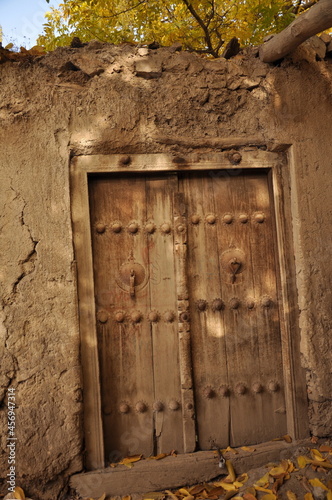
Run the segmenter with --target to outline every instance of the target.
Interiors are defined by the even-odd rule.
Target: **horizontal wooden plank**
[[[219,468],[219,461],[216,451],[203,451],[194,453],[167,457],[161,460],[142,460],[134,464],[130,469],[124,465],[86,473],[77,474],[71,477],[69,485],[83,497],[98,497],[105,493],[110,496],[118,496],[139,494],[190,485],[212,480],[220,475],[227,474],[227,470]],[[231,460],[237,475],[248,471],[253,468],[260,467],[267,463],[291,457],[297,447],[312,446],[309,440],[303,440],[289,444],[283,441],[269,442],[254,446],[255,452],[250,452],[237,449],[238,454],[230,453],[225,453],[225,458]]]
[[[160,154],[141,154],[123,155],[119,154],[109,155],[96,155],[78,156],[72,160],[72,168],[88,173],[123,172],[150,172],[163,171],[196,170],[230,170],[252,168],[272,168],[279,164],[282,153],[274,153],[248,146],[240,151],[241,157],[241,161],[237,164],[232,158],[232,153],[228,151],[217,153],[202,154],[194,153],[182,155]]]

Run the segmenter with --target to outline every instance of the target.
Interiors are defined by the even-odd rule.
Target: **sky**
[[[45,21],[44,17],[44,13],[50,10],[50,6],[57,7],[63,0],[50,0],[49,4],[44,0],[0,0],[0,22],[3,32],[3,39],[2,43],[4,47],[9,43],[14,43],[15,46],[22,46],[28,49],[35,45],[37,37],[41,34],[43,30],[42,26]]]

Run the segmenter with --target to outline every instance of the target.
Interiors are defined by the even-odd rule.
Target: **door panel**
[[[89,187],[102,404],[106,459],[111,461],[121,456],[142,453],[146,456],[175,449],[179,452],[194,451],[196,426],[199,449],[210,449],[214,446],[241,445],[262,442],[286,433],[286,425],[275,261],[273,223],[267,174],[259,170],[249,172],[237,170],[231,176],[222,171],[163,174],[131,177],[95,177],[90,179]]]

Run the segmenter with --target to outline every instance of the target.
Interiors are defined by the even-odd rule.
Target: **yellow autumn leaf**
[[[244,446],[240,448],[244,451],[251,452],[252,452],[256,451],[256,448]]]
[[[188,496],[190,495],[190,493],[187,489],[183,488],[179,489],[178,491],[181,495]]]
[[[285,473],[285,471],[283,467],[281,466],[280,466],[272,468],[269,472],[269,475],[273,476],[271,477],[276,477],[280,475]]]
[[[133,467],[133,465],[132,464],[142,459],[143,455],[141,454],[142,455],[137,455],[129,456],[125,458],[118,463],[120,465],[124,465],[128,467]]]
[[[241,475],[237,477],[237,481],[241,482],[243,484],[247,482],[249,478],[248,474],[246,473],[245,473],[241,474]]]
[[[106,496],[106,493],[104,493],[101,495],[102,496],[97,499],[99,500],[105,500]]]
[[[326,461],[322,462],[316,461],[311,461],[312,465],[313,465],[317,467],[332,469],[332,464],[330,462]]]
[[[328,491],[327,495],[326,500],[332,500],[332,490],[328,490]]]
[[[297,460],[298,464],[301,469],[305,468],[308,464],[312,463],[312,460],[305,456],[300,456],[296,458],[298,459]]]
[[[246,500],[256,500],[256,495],[253,494],[249,492],[250,493],[246,493],[243,495],[243,499]]]
[[[178,500],[177,496],[172,492],[169,490],[165,490],[165,491],[169,497],[170,497],[174,500]]]
[[[284,441],[288,443],[292,443],[292,437],[289,435],[287,434],[283,436]]]
[[[159,454],[158,455],[149,457],[149,459],[161,460],[162,459],[170,455],[165,453],[161,453]]]
[[[320,461],[324,461],[325,459],[322,455],[319,450],[315,449],[311,449],[310,451],[312,456],[314,460]]]
[[[8,44],[4,47],[6,50],[9,50],[13,48],[14,44],[12,43],[10,43]],[[18,498],[20,497],[15,497]]]
[[[264,486],[268,484],[269,482],[269,472],[267,472],[264,476],[257,481],[256,480],[255,487],[256,485],[259,486]]]
[[[286,493],[287,497],[288,500],[297,500],[297,496],[291,491],[289,489]]]
[[[224,490],[229,491],[236,491],[237,489],[233,484],[227,483],[223,481],[219,481],[221,482],[215,483],[214,482],[215,486],[221,486]]]
[[[186,496],[185,495],[184,500],[193,500],[196,498],[194,496],[190,495]]]
[[[312,494],[310,493],[306,493],[304,497],[304,500],[314,500],[314,498]]]
[[[128,496],[124,496],[123,495],[122,500],[131,500],[131,495],[126,495]]]
[[[226,460],[225,464],[229,475],[228,475],[226,479],[230,479],[233,483],[234,482],[236,478],[236,474],[235,473],[234,468],[230,460]]]
[[[233,485],[237,488],[241,488],[243,485],[243,483],[236,480],[236,481],[233,482]]]
[[[268,493],[267,495],[263,495],[261,498],[261,500],[277,500],[277,496],[272,493]]]
[[[204,485],[200,484],[199,485],[195,485],[189,489],[191,495],[196,495],[200,493],[204,490]]]
[[[16,486],[14,490],[14,495],[15,499],[24,500],[26,499],[25,493],[24,493],[23,489],[17,486]]]
[[[238,454],[238,451],[234,449],[229,446],[225,449],[220,450],[222,451],[222,453],[230,452],[236,454]]]
[[[313,478],[315,479],[309,479],[309,483],[314,487],[318,487],[324,490],[328,491],[328,488],[317,478]]]
[[[254,486],[257,491],[265,492],[270,494],[274,494],[272,492],[272,490],[270,490],[270,489],[259,486],[258,487],[255,483]]]

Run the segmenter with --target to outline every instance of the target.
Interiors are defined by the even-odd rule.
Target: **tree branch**
[[[193,7],[191,3],[187,0],[182,0],[190,12],[204,32],[204,36],[206,44],[208,48],[207,52],[211,54],[214,57],[218,57],[218,53],[213,49],[212,43],[210,35],[208,28],[202,19]]]
[[[275,62],[285,56],[310,37],[327,29],[332,27],[332,0],[320,0],[312,6],[309,10],[302,14],[285,29],[260,47],[259,53],[260,59],[264,62]]]

